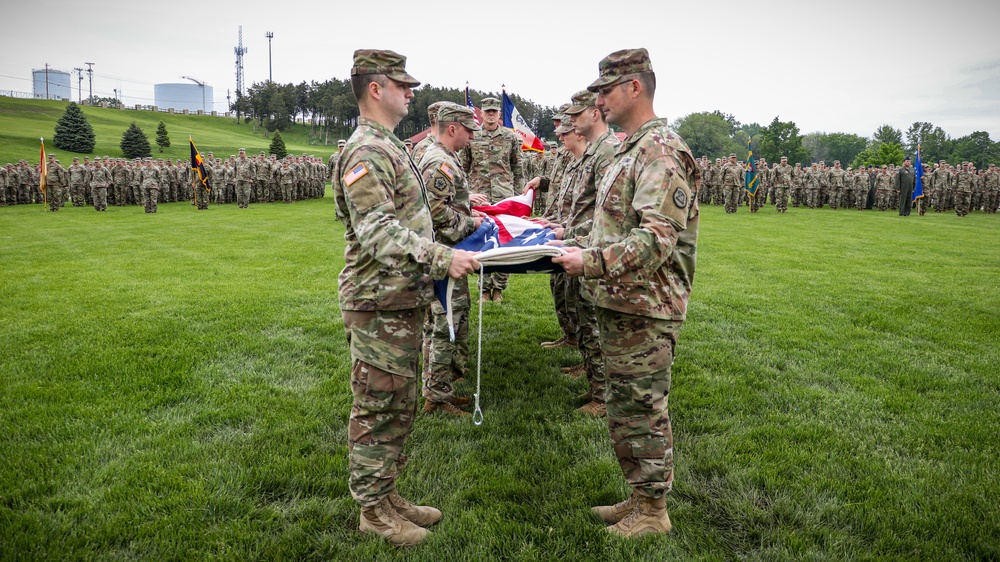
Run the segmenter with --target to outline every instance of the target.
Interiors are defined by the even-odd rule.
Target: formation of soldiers
[[[789,204],[794,207],[822,208],[826,205],[835,210],[841,207],[860,210],[871,209],[882,211],[896,208],[900,204],[901,186],[898,178],[901,168],[893,165],[871,166],[855,170],[850,167],[844,169],[838,160],[830,168],[822,161],[803,168],[801,163],[789,165],[786,157],[769,166],[764,158],[757,161],[758,186],[755,197],[749,197],[745,186],[746,170],[745,162],[737,161],[734,153],[725,162],[719,157],[713,162],[703,155],[698,163],[702,173],[702,182],[697,195],[701,204],[724,205],[727,213],[736,213],[739,206],[747,206],[754,213],[769,202],[780,212],[785,212]],[[1000,205],[1000,169],[991,164],[987,170],[977,170],[974,164],[966,161],[956,168],[942,159],[937,165],[922,164],[923,199],[917,207],[920,215],[933,207],[936,212],[954,211],[961,217],[975,210],[994,215]]]
[[[75,207],[92,206],[101,212],[109,206],[141,206],[154,213],[154,203],[194,202],[196,177],[188,160],[157,159],[89,158],[74,158],[70,167],[63,167],[53,153],[47,160],[46,193],[41,192],[41,170],[39,164],[31,165],[23,160],[0,168],[0,206],[47,203],[52,211],[70,203]],[[240,156],[232,155],[228,159],[216,158],[210,151],[205,159],[204,166],[212,189],[208,195],[211,202],[218,204],[238,203],[242,207],[258,202],[284,202],[323,197],[327,178],[327,168],[319,157],[309,155],[291,156],[279,160],[273,155],[267,157],[263,151],[251,160],[241,148]]]

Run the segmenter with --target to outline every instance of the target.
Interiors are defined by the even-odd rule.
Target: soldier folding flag
[[[200,182],[205,186],[209,192],[212,188],[205,169],[203,159],[201,155],[197,150],[191,138],[189,137],[190,148],[191,152],[191,168],[198,173]]]
[[[759,184],[757,174],[757,170],[751,147],[751,142],[748,138],[748,155],[746,167],[745,184],[745,189],[750,197],[755,197]]]
[[[507,94],[505,88],[502,90],[502,108],[503,126],[512,129],[521,138],[523,146],[522,148],[539,152],[543,152],[544,148],[541,141],[536,137],[520,114]]]

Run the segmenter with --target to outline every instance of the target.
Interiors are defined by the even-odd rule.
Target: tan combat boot
[[[570,368],[572,369],[563,372],[568,376],[574,378],[578,378],[586,373],[586,367],[582,364]]]
[[[592,400],[591,401],[577,409],[578,412],[596,417],[603,417],[607,416],[607,409],[605,403]]]
[[[492,292],[492,301],[495,302],[503,302],[503,294],[501,290],[494,289]]]
[[[608,524],[613,524],[617,523],[623,519],[634,510],[638,502],[638,492],[633,491],[632,495],[627,499],[612,506],[600,506],[594,507],[590,510]]]
[[[449,402],[454,405],[459,407],[468,405],[473,402],[472,397],[466,396],[452,396],[449,398]]]
[[[491,297],[491,293],[488,291],[483,291],[481,297],[481,301],[479,301],[483,303],[487,302],[491,302],[492,298]]]
[[[424,540],[429,533],[427,530],[402,517],[395,509],[387,496],[373,507],[362,507],[359,526],[359,531],[376,534],[395,546],[409,546],[417,544]]]
[[[402,497],[396,490],[393,490],[388,497],[389,501],[400,515],[409,521],[421,527],[428,527],[440,521],[442,517],[441,511],[433,507],[416,505]]]
[[[665,497],[655,499],[640,495],[636,508],[623,519],[614,525],[607,528],[610,533],[626,537],[636,537],[648,534],[664,534],[669,533],[672,527],[665,505]]]
[[[575,371],[581,370],[585,367],[583,363],[575,365],[566,367],[560,367],[560,371],[566,374],[569,374]]]
[[[471,415],[471,414],[462,410],[450,402],[433,402],[428,400],[424,402],[423,411],[426,413],[431,413],[439,410],[454,415],[462,416]]]

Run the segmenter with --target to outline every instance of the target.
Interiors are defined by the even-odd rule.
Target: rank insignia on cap
[[[687,195],[682,189],[678,188],[674,191],[673,200],[678,208],[686,208],[688,201]]]
[[[445,174],[449,179],[454,179],[454,173],[451,169],[446,163],[442,163],[441,167],[440,168],[441,172]]]
[[[344,182],[347,187],[350,187],[356,181],[364,176],[369,172],[363,163],[359,163],[356,167],[351,170],[344,178]]]

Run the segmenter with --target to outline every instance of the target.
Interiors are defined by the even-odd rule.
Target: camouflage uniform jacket
[[[962,170],[956,175],[955,190],[957,192],[972,192],[973,177],[973,173],[966,170]]]
[[[153,165],[149,167],[142,167],[140,174],[140,181],[143,189],[159,189],[159,169]]]
[[[90,183],[92,188],[107,188],[112,182],[111,171],[106,167],[95,167],[91,174]]]
[[[790,187],[792,183],[792,176],[794,168],[787,164],[782,165],[774,169],[774,184],[778,187]]]
[[[828,171],[828,185],[835,188],[842,188],[845,186],[844,179],[846,171],[841,168],[833,168]]]
[[[68,169],[71,186],[82,186],[87,183],[88,171],[82,164],[72,164]]]
[[[429,133],[414,146],[410,154],[411,158],[413,162],[419,164],[428,148],[435,143],[435,137]]]
[[[599,307],[636,315],[680,322],[684,320],[695,270],[699,207],[690,187],[699,180],[699,172],[686,143],[670,129],[665,119],[656,118],[647,122],[622,143],[597,192],[597,206],[590,240],[592,247],[583,251],[584,277],[598,280],[594,292],[594,304]]]
[[[484,128],[476,132],[474,139],[462,153],[461,158],[462,167],[466,171],[470,187],[473,192],[487,195],[491,204],[521,192],[524,182],[520,160],[522,143],[519,137],[512,131],[500,125],[494,131],[488,131]]]
[[[255,176],[256,164],[249,158],[237,158],[233,164],[234,181],[252,181]]]
[[[589,247],[589,235],[592,228],[596,202],[597,188],[601,183],[606,172],[613,161],[620,142],[610,129],[587,147],[574,187],[571,208],[568,220],[563,223],[565,230],[563,236],[565,240],[577,239],[574,244],[584,247]]]
[[[718,184],[722,186],[737,187],[742,186],[742,178],[745,172],[741,165],[726,163],[722,167],[719,173],[720,175]]]
[[[47,165],[46,182],[47,186],[64,187],[68,187],[68,175],[65,168],[57,163]]]
[[[467,182],[464,172],[458,164],[455,154],[439,142],[435,142],[425,149],[418,166],[427,191],[427,195],[431,212],[434,231],[441,243],[454,245],[461,241],[475,230],[475,222],[471,215],[471,207]]]
[[[339,301],[341,309],[363,311],[412,309],[426,306],[433,297],[433,280],[445,278],[453,256],[453,250],[434,241],[432,217],[421,177],[398,138],[386,127],[362,116],[341,155],[341,172],[335,179],[333,188],[338,218],[345,224],[345,266],[339,276]]]

